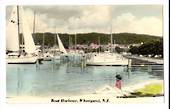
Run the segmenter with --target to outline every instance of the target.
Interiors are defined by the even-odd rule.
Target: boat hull
[[[23,57],[15,58],[17,57],[13,58],[14,57],[10,58],[7,58],[6,61],[8,64],[35,64],[37,61],[37,57]]]
[[[88,59],[86,64],[89,65],[93,66],[91,65],[98,66],[128,66],[128,59],[124,58],[122,55],[114,53],[115,54],[111,53],[113,54],[105,53],[102,53],[98,54],[92,54],[92,56]]]
[[[53,58],[56,60],[60,60],[60,56],[54,56]]]
[[[51,61],[52,59],[52,57],[45,57],[44,56],[43,61]]]

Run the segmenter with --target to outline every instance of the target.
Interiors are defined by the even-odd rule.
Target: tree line
[[[63,44],[67,49],[68,47],[68,46],[76,44],[84,44],[88,45],[92,43],[99,44],[99,43],[104,45],[110,43],[110,38],[111,34],[97,33],[79,33],[75,35],[76,34],[62,34],[60,33],[58,34]],[[148,35],[143,34],[127,33],[115,33],[113,34],[112,35],[113,39],[112,40],[117,44],[134,44],[143,42],[143,43],[156,41],[160,41],[161,39],[161,37]],[[51,47],[52,46],[57,42],[56,33],[34,33],[33,36],[35,44],[42,45],[43,43],[43,35],[44,37],[44,44]]]
[[[161,55],[162,58],[163,56],[163,39],[162,39],[158,41],[153,41],[144,43],[140,46],[131,46],[129,50],[129,52],[133,53],[131,54],[145,55],[149,55],[153,56],[157,55]]]

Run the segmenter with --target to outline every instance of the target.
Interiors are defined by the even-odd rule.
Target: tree
[[[138,47],[134,46],[131,46],[129,50],[129,52],[131,52],[133,54],[139,54],[139,50]]]
[[[133,54],[138,54],[141,55],[139,54],[146,55],[151,55],[156,56],[154,55],[159,55],[163,56],[163,40],[159,40],[161,41],[153,41],[145,43],[138,47],[134,46],[130,48],[129,52],[131,52]]]
[[[116,45],[115,50],[118,54],[119,53],[124,51],[124,49],[117,46]]]

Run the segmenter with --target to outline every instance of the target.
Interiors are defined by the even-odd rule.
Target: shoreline
[[[146,97],[128,98],[117,98],[117,96],[121,96],[121,93],[116,91],[115,88],[112,88],[108,86],[105,86],[105,87],[101,89],[96,91],[96,93],[84,95],[70,96],[58,96],[40,97],[25,96],[19,97],[7,97],[6,100],[7,103],[50,103],[54,104],[67,103],[119,103],[117,104],[122,103],[163,103],[164,101],[164,96],[152,97]],[[156,83],[164,85],[163,84],[163,80],[152,80],[150,81],[144,82],[133,85],[130,85],[122,88],[122,90],[128,92],[132,92],[137,89],[144,87],[146,85]],[[162,93],[164,93],[163,91],[162,89]]]

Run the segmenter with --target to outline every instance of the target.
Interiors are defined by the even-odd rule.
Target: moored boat
[[[31,33],[29,29],[28,24],[26,20],[26,16],[24,15],[24,11],[22,7],[16,6],[18,7],[14,7],[12,11],[11,16],[8,22],[7,29],[7,36],[6,41],[7,53],[6,62],[9,64],[32,64],[36,63],[37,60],[36,49]],[[22,33],[22,35],[20,32],[21,29]],[[21,35],[23,36],[21,38],[20,34]],[[21,17],[21,21],[20,19]]]
[[[115,53],[99,53],[97,54],[92,54],[90,58],[88,59],[87,60],[87,65],[102,66],[127,66],[128,64],[128,59],[124,58],[122,55]]]

